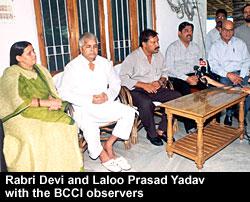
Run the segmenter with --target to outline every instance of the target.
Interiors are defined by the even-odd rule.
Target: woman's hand
[[[247,93],[250,94],[250,87],[244,87],[243,86],[242,91]]]
[[[57,110],[61,109],[62,105],[62,101],[59,99],[54,98],[50,96],[49,97],[48,99],[49,103],[48,109],[51,110]]]

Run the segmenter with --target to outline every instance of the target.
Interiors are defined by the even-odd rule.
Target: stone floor
[[[120,155],[125,157],[132,166],[131,172],[198,172],[195,162],[177,154],[173,154],[173,158],[169,159],[166,153],[165,149],[165,145],[158,147],[153,145],[146,139],[145,130],[141,129],[139,132],[139,140],[138,144],[132,145],[131,149],[125,150],[123,142],[119,141],[114,144],[114,149],[118,156]],[[245,172],[250,171],[250,146],[247,140],[239,141],[241,140],[237,139],[222,150],[217,153],[210,158],[206,161],[203,168],[200,172]],[[88,153],[89,152],[85,151],[84,156],[84,162],[85,170],[91,172],[104,172],[108,171],[100,164],[100,159],[94,160],[88,157]],[[180,121],[179,126],[180,130],[174,135],[177,140],[185,135],[183,125]],[[250,133],[250,113],[248,113],[247,121],[248,123],[248,130]],[[234,125],[237,124],[237,120],[235,118],[233,121]],[[225,114],[221,119],[223,123]]]

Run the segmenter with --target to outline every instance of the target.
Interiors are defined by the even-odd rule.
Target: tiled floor
[[[117,154],[125,157],[129,162],[132,166],[131,172],[198,172],[195,162],[184,157],[176,154],[173,155],[173,158],[169,159],[166,153],[165,149],[165,145],[158,147],[153,145],[146,139],[145,134],[145,130],[141,129],[139,132],[139,140],[138,144],[132,146],[131,150],[125,150],[124,147],[123,142],[119,141],[115,143],[114,148]],[[245,172],[250,171],[250,146],[247,140],[243,140],[242,142],[238,139],[237,139],[218,153],[214,155],[206,161],[203,168],[200,172]],[[84,156],[84,163],[86,171],[95,172],[105,172],[107,171],[100,163],[99,159],[95,160],[90,159],[86,150]],[[179,122],[179,126],[180,128],[179,132],[175,135],[176,139],[181,138],[184,134],[183,124]],[[248,130],[250,133],[250,113],[248,113]],[[238,124],[236,120],[234,120],[234,124]],[[220,119],[224,121],[224,116]]]

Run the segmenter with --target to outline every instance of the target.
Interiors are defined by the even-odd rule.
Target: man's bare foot
[[[105,142],[103,146],[103,148],[107,153],[110,159],[115,159],[116,157],[116,156],[113,150],[113,146],[109,144],[106,142]]]
[[[164,131],[157,129],[157,133],[159,136],[163,136]]]

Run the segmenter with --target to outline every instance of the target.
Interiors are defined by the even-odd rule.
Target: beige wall
[[[37,54],[38,61],[40,64],[40,59],[38,43],[36,25],[35,16],[34,11],[33,0],[15,0],[13,1],[14,5],[14,13],[15,17],[13,21],[11,22],[0,22],[0,38],[1,42],[0,51],[0,74],[1,76],[3,70],[7,67],[9,66],[9,53],[11,45],[16,42],[25,40],[31,42],[33,45]]]
[[[165,56],[165,52],[169,44],[178,39],[177,33],[178,31],[178,26],[181,22],[189,20],[186,16],[182,19],[178,19],[176,13],[173,12],[170,7],[167,1],[168,0],[156,0],[156,5],[157,21],[156,23],[157,27],[157,31],[159,34],[160,43],[161,47],[161,51]],[[199,19],[197,14],[197,10],[195,10],[195,15],[193,19],[193,21],[188,21],[195,25],[194,26],[194,40],[200,47],[204,54],[204,50],[202,43],[202,37],[199,24]],[[199,11],[201,18],[202,29],[204,34],[202,35],[206,34],[206,21],[207,11],[206,13],[207,7],[207,0],[199,0],[198,2]],[[174,2],[178,2],[176,1],[171,1]]]

